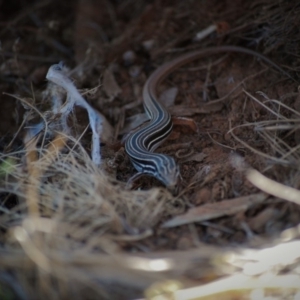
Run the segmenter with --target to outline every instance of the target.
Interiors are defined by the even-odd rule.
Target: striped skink
[[[187,63],[205,56],[222,52],[237,52],[255,56],[286,75],[290,78],[294,80],[290,75],[269,59],[257,52],[244,48],[236,46],[222,46],[218,47],[214,47],[187,53],[171,61],[164,64],[151,74],[144,86],[143,91],[143,100],[144,108],[150,120],[146,125],[136,131],[126,140],[125,149],[132,163],[138,172],[138,174],[144,174],[152,176],[158,179],[167,187],[172,190],[176,187],[180,175],[178,166],[173,158],[167,155],[153,152],[170,134],[173,126],[170,113],[167,110],[157,99],[156,88],[161,81],[175,69]]]

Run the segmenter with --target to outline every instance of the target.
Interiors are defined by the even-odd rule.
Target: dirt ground
[[[290,241],[298,237],[300,213],[299,170],[300,155],[299,142],[300,99],[298,95],[299,75],[299,4],[285,1],[165,1],[161,0],[91,1],[4,1],[0,2],[0,146],[1,150],[0,183],[0,223],[1,227],[0,248],[0,294],[7,299],[67,299],[85,296],[89,299],[137,299],[151,284],[171,279],[178,280],[185,287],[198,286],[236,272],[223,268],[230,263],[223,257],[219,265],[211,262],[223,253],[247,248],[258,249],[281,244],[284,233],[291,232]],[[143,121],[142,89],[149,75],[162,64],[189,51],[224,45],[238,46],[256,51],[272,61],[272,65],[257,55],[225,51],[218,54],[209,54],[176,70],[157,87],[160,99],[172,114],[174,126],[172,135],[156,150],[174,157],[180,168],[181,178],[178,194],[173,195],[155,178],[144,176],[134,181],[131,190],[125,185],[136,172],[124,149],[124,139]],[[90,114],[79,103],[70,109],[67,119],[63,119],[62,109],[72,97],[65,90],[46,80],[48,69],[62,60],[63,69],[90,107],[104,115],[107,121],[100,136],[101,164],[95,163],[94,128],[88,126]],[[172,265],[163,270],[150,267],[150,261],[158,258],[172,261]],[[276,270],[278,276],[285,272],[292,274],[300,255],[294,261]],[[151,289],[146,299],[155,299]],[[296,281],[300,284],[298,268]],[[40,131],[37,124],[44,124]],[[244,299],[241,293],[236,299]]]

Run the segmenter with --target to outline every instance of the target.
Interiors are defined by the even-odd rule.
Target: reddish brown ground
[[[119,121],[133,114],[143,112],[141,101],[141,89],[146,79],[155,68],[189,50],[227,44],[238,45],[263,52],[270,37],[254,22],[263,22],[267,17],[254,9],[258,19],[246,12],[249,4],[242,1],[234,5],[224,1],[214,1],[204,4],[199,1],[190,2],[174,1],[129,1],[125,2],[111,1],[82,1],[78,3],[53,1],[36,3],[23,7],[21,2],[14,7],[2,2],[1,40],[2,44],[1,91],[31,98],[33,89],[38,98],[45,85],[45,76],[49,65],[63,59],[68,66],[76,66],[84,60],[88,61],[83,67],[84,74],[76,83],[78,87],[87,88],[97,86],[105,68],[113,63],[115,78],[122,92],[110,103],[102,88],[89,97],[90,102],[107,116],[114,127],[123,125]],[[243,93],[242,88],[254,96],[260,90],[273,100],[297,90],[296,84],[254,57],[240,53],[224,53],[204,58],[175,72],[163,84],[164,90],[169,86],[178,87],[179,91],[175,104],[185,105],[190,111],[210,101],[224,97],[244,79],[243,84],[231,95],[226,98],[220,111],[189,116],[197,125],[198,133],[183,125],[176,125],[170,139],[161,147],[162,151],[171,144],[191,143],[192,148],[180,150],[184,152],[202,153],[207,156],[202,160],[179,162],[183,179],[182,188],[192,183],[199,172],[198,183],[189,189],[185,195],[189,207],[258,192],[230,163],[230,153],[238,153],[253,167],[262,170],[269,163],[235,140],[227,131],[232,127],[273,118],[261,105],[252,101]],[[270,206],[250,209],[245,215],[221,219],[217,223],[231,229],[234,234],[211,235],[208,227],[196,226],[201,240],[212,243],[223,243],[228,239],[239,243],[247,240],[246,232],[240,227],[240,217],[257,233],[273,233],[298,223],[300,213],[294,211],[294,205],[283,202],[271,205],[275,211],[282,211],[271,221],[277,224],[276,229],[268,227],[268,219],[263,221],[260,228],[252,228],[252,219]],[[23,111],[19,102],[2,93],[0,127],[3,148],[20,125]],[[238,127],[233,133],[252,147],[265,153],[274,154],[270,146],[250,127]],[[189,239],[190,232],[181,228],[163,232],[174,242],[168,246],[182,248],[181,239]],[[127,181],[135,172],[125,155],[119,164],[116,176],[122,181]],[[276,63],[288,66],[291,62],[284,48],[277,47],[267,55]],[[200,42],[192,42],[196,33],[217,22],[221,29]],[[272,166],[266,174],[279,181],[285,181],[286,174],[281,166]],[[160,184],[156,179],[142,178],[135,185],[146,189]],[[116,144],[113,148],[107,144],[102,150],[111,158],[116,150],[123,151]],[[135,57],[132,63],[122,57],[128,50]],[[146,40],[154,44],[149,51],[142,45]],[[187,115],[180,108],[175,112],[178,117]],[[289,97],[284,104],[293,105],[294,97]],[[294,143],[292,135],[285,140],[293,147]],[[265,26],[274,31],[271,20]],[[198,66],[202,66],[201,71],[189,71]],[[137,101],[131,110],[124,108]],[[200,171],[209,167],[209,175]],[[171,150],[166,152],[173,156],[176,151]],[[37,98],[36,105],[41,107]],[[153,244],[151,248],[158,249]],[[213,65],[220,58],[220,62]]]
[[[71,68],[82,64],[81,74],[75,74],[76,86],[83,89],[93,88],[101,82],[102,86],[94,93],[86,96],[89,102],[106,116],[114,128],[119,132],[129,116],[143,112],[141,94],[142,87],[150,73],[163,63],[190,50],[223,45],[238,45],[263,53],[288,72],[297,80],[298,60],[295,55],[297,47],[288,36],[295,33],[293,25],[289,24],[283,27],[284,35],[280,35],[279,25],[272,17],[282,10],[286,15],[290,8],[281,2],[271,6],[272,1],[259,2],[247,1],[145,1],[81,1],[27,1],[27,6],[20,1],[14,6],[7,1],[0,1],[0,37],[1,43],[0,60],[0,120],[1,148],[3,152],[22,122],[23,108],[21,103],[2,93],[4,92],[31,99],[36,94],[35,105],[44,112],[45,105],[41,103],[41,93],[46,87],[45,75],[50,65],[62,60]],[[276,181],[299,188],[299,179],[296,165],[284,166],[262,157],[243,144],[238,142],[228,131],[236,126],[275,119],[274,115],[244,93],[246,91],[263,102],[265,98],[256,92],[261,91],[270,99],[282,99],[286,105],[297,108],[296,96],[297,84],[255,57],[239,53],[225,53],[204,58],[176,71],[162,83],[160,90],[178,86],[179,92],[174,105],[183,105],[193,110],[210,101],[222,98],[243,81],[236,91],[224,99],[222,109],[187,116],[186,112],[177,107],[176,117],[185,116],[192,119],[197,126],[197,133],[185,125],[175,125],[173,135],[161,147],[160,151],[176,157],[176,151],[202,153],[207,155],[199,161],[177,158],[183,179],[180,189],[185,190],[182,202],[177,204],[182,207],[182,212],[199,205],[250,195],[259,192],[231,162],[230,156],[236,152],[251,166]],[[283,230],[299,224],[300,211],[297,205],[272,197],[266,202],[231,216],[224,216],[209,223],[198,223],[167,229],[155,228],[155,235],[141,241],[120,244],[124,250],[153,251],[160,250],[189,249],[203,243],[219,245],[245,244],[253,235],[275,236]],[[123,151],[119,134],[116,140],[103,146],[104,159],[114,159],[118,154],[116,178],[125,182],[136,172]],[[236,128],[233,133],[250,147],[274,157],[281,156],[252,126]],[[111,102],[102,81],[104,71],[109,65],[112,69],[115,79],[121,91]],[[212,24],[218,24],[220,29],[200,42],[192,42],[195,34]],[[292,148],[297,143],[297,132],[287,131],[278,132],[281,139]],[[135,187],[145,189],[161,185],[157,180],[144,177],[136,181]],[[22,131],[11,148],[15,150],[22,146]],[[122,55],[131,50],[135,60],[130,64]],[[168,150],[169,145],[190,143],[189,147],[180,145],[174,150]],[[281,113],[288,118],[295,118],[289,111],[282,109]],[[149,50],[145,49],[146,40],[154,44]],[[201,71],[189,70],[202,65]],[[79,113],[78,122],[84,122]],[[295,17],[291,11],[290,18]],[[87,140],[86,149],[90,147]],[[213,64],[222,57],[219,63]]]

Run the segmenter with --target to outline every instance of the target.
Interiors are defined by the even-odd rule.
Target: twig
[[[297,204],[300,205],[300,191],[288,186],[284,185],[266,177],[264,175],[257,171],[253,169],[249,169],[246,173],[246,176],[249,181],[258,188],[263,191],[276,197],[284,199]]]

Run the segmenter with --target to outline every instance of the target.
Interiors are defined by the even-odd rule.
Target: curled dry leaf
[[[194,153],[194,149],[192,148],[190,148],[187,153],[186,150],[187,149],[179,149],[175,154],[176,158],[183,159],[189,157]]]
[[[174,125],[181,125],[190,128],[193,132],[197,133],[198,131],[197,125],[195,121],[193,119],[182,117],[174,117],[172,120]]]

